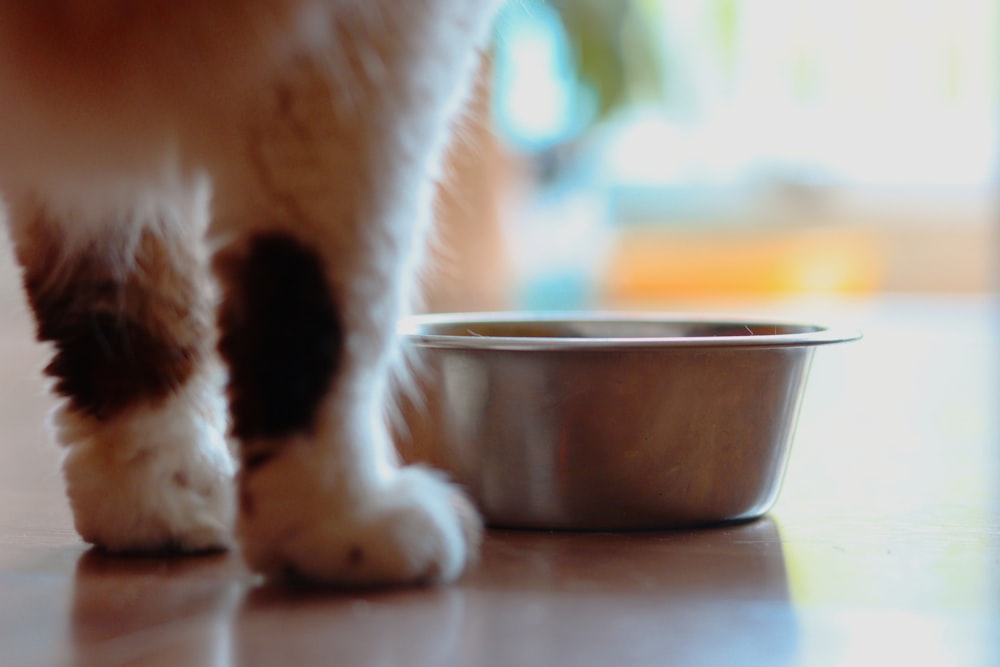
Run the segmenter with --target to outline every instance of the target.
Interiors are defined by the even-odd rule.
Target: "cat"
[[[198,552],[239,547],[249,567],[271,579],[295,578],[332,585],[401,585],[454,581],[476,557],[482,524],[471,503],[434,471],[399,465],[385,424],[390,382],[402,364],[394,324],[412,303],[434,179],[454,118],[460,109],[500,0],[15,0],[0,7],[0,197],[39,337],[54,349],[46,372],[61,403],[53,418],[56,439],[66,448],[63,471],[76,529],[85,541],[112,552]]]

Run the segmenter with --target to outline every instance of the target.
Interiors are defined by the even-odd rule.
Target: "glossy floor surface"
[[[997,328],[992,302],[982,299],[896,299],[847,304],[786,304],[770,312],[837,320],[866,329],[860,344],[820,350],[816,357],[782,498],[769,517],[752,523],[703,531],[619,534],[490,533],[479,567],[456,587],[354,595],[264,587],[232,555],[184,559],[110,557],[87,549],[74,534],[62,493],[56,452],[43,425],[51,404],[38,373],[47,353],[34,343],[4,255],[0,265],[0,471],[0,665],[316,665],[495,666],[790,665],[1000,665],[1000,537]]]

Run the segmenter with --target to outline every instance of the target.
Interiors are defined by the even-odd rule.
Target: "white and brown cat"
[[[250,566],[266,575],[348,585],[441,582],[459,577],[477,550],[481,523],[467,499],[432,472],[398,465],[385,423],[389,378],[400,362],[393,331],[411,300],[436,168],[498,0],[11,0],[0,7],[0,194],[40,339],[54,346],[47,372],[62,403],[55,419],[58,441],[67,448],[64,471],[77,529],[86,541],[115,552],[207,551],[231,546],[235,535]],[[237,447],[235,461],[227,446],[227,428]]]

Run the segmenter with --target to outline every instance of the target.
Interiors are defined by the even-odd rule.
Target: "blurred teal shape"
[[[655,32],[649,24],[650,9],[632,0],[524,0],[506,4],[498,22],[498,36],[495,47],[495,98],[494,114],[499,133],[513,148],[531,154],[576,141],[592,127],[604,121],[639,95],[654,99],[661,96],[663,75]]]
[[[569,40],[556,11],[545,3],[527,1],[506,4],[499,20],[500,34],[494,53],[495,79],[494,114],[497,131],[514,149],[527,153],[537,153],[569,140],[586,124],[585,104],[576,85],[576,76]]]

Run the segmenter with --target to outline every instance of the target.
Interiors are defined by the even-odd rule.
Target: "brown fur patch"
[[[127,269],[118,268],[99,243],[82,255],[70,255],[61,247],[58,227],[40,218],[17,243],[18,257],[24,269],[24,281],[30,304],[36,317],[38,340],[53,343],[56,353],[44,372],[55,379],[55,392],[67,398],[72,409],[99,419],[109,419],[131,406],[163,400],[190,378],[206,352],[211,336],[207,303],[197,284],[199,265],[187,248],[172,246],[152,232],[144,232],[138,244],[134,263]]]
[[[223,301],[220,313],[220,352],[229,365],[230,377],[228,388],[234,435],[242,440],[283,437],[312,430],[317,408],[330,387],[339,365],[342,345],[342,328],[338,310],[328,287],[322,263],[318,255],[295,239],[281,234],[265,234],[252,240],[245,254],[222,254],[216,264],[223,286]],[[244,463],[254,467],[265,463],[250,455]]]

